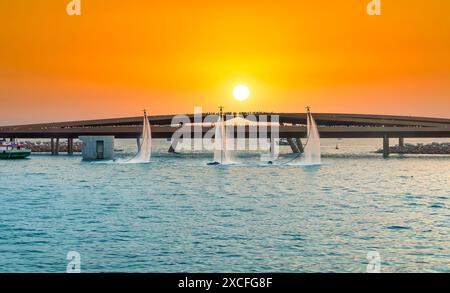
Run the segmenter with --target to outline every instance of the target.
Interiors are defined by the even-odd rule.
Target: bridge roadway
[[[341,114],[319,113],[313,115],[319,127],[319,131],[322,138],[445,138],[450,137],[450,119],[402,116],[354,114]],[[72,139],[81,136],[111,135],[119,139],[137,138],[141,135],[142,127],[142,117],[105,119],[22,125],[0,126],[0,138],[39,138],[68,138]],[[306,113],[253,113],[258,122],[261,117],[267,116],[270,122],[270,115],[279,115],[279,122],[283,124],[279,129],[279,138],[300,138],[306,136]],[[157,138],[171,138],[174,132],[178,130],[180,126],[172,124],[173,115],[162,115],[158,116],[150,116],[149,119],[152,126],[152,137]],[[188,114],[184,116],[194,123],[194,114]],[[210,130],[210,126],[202,128],[204,133]],[[245,118],[249,113],[243,113]],[[268,127],[269,135],[270,137],[270,127]],[[203,114],[203,120],[207,114]]]

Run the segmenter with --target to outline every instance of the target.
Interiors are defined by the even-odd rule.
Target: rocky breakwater
[[[23,142],[19,142],[19,145],[26,148],[31,149],[32,152],[39,153],[51,152],[51,143],[49,142],[44,142],[38,141],[34,142],[28,141],[21,141]],[[68,146],[67,142],[61,141],[59,143],[59,152],[68,152]],[[73,150],[76,154],[77,153],[81,152],[82,142],[73,142]]]
[[[430,144],[424,144],[420,143],[416,144],[405,144],[405,146],[400,146],[398,145],[390,147],[390,153],[405,154],[450,154],[450,142],[444,143],[440,143],[434,142]],[[383,149],[379,149],[376,153],[383,153]]]

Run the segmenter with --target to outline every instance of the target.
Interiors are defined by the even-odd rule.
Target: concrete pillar
[[[141,142],[140,138],[137,138],[136,140],[138,152],[140,152],[141,148]]]
[[[59,153],[59,138],[56,139],[55,151],[55,155],[58,155]]]
[[[400,137],[399,140],[399,147],[404,148],[405,146],[405,141],[403,137]]]
[[[287,140],[294,154],[295,153],[300,153],[300,151],[297,146],[296,143],[295,143],[293,138],[287,138]]]
[[[276,140],[274,139],[270,139],[270,149],[271,157],[273,158],[275,157],[276,149]]]
[[[302,143],[301,138],[296,138],[296,145],[300,153],[304,153],[304,148]]]
[[[389,142],[389,138],[386,134],[383,139],[383,156],[384,158],[388,158],[390,154],[390,151],[389,146],[390,148]]]
[[[82,147],[82,155],[84,160],[112,160],[114,157],[114,136],[80,136],[79,139],[83,142]]]
[[[54,155],[55,155],[55,143],[54,138],[51,138],[51,154]]]
[[[74,151],[74,149],[73,138],[68,138],[67,149],[67,151],[69,155],[73,155]]]
[[[275,159],[276,161],[279,155],[279,139],[270,138],[269,150],[269,154],[262,154],[261,159],[261,160],[266,161],[268,161],[269,164],[272,164]],[[268,142],[264,141],[264,148],[268,147],[267,146],[266,143]]]

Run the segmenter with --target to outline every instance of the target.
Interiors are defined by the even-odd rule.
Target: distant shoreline
[[[30,149],[34,153],[47,153],[52,151],[51,144],[51,142],[41,142],[39,141],[35,142],[25,141],[27,142],[22,142],[21,141],[20,146]],[[81,153],[82,146],[82,142],[74,142],[73,145],[73,152],[76,153]],[[59,145],[58,151],[61,152],[68,152],[68,144],[65,142],[60,142]]]
[[[417,143],[419,144],[405,144],[405,146],[401,146],[397,145],[389,148],[390,153],[399,154],[437,154],[435,155],[450,154],[450,143],[440,143],[434,142],[430,144]],[[379,149],[376,153],[383,153],[383,149]]]

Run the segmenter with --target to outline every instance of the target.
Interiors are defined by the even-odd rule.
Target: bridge
[[[382,115],[325,113],[315,113],[313,115],[319,128],[320,136],[324,138],[383,138],[384,155],[389,156],[389,138],[398,138],[400,145],[404,144],[404,138],[450,138],[450,119],[421,117]],[[42,139],[47,138],[52,140],[68,139],[69,145],[73,144],[73,140],[82,136],[113,136],[118,139],[139,139],[142,129],[142,117],[121,118],[90,120],[22,125],[0,126],[0,138],[13,139],[23,138],[34,139]],[[224,113],[230,116],[242,115],[244,118],[251,114],[257,121],[262,121],[266,116],[269,123],[273,115],[277,115],[280,123],[279,132],[279,137],[288,139],[294,152],[296,147],[290,141],[306,137],[307,133],[306,124],[307,117],[306,113],[259,113]],[[157,116],[149,116],[149,120],[152,126],[152,138],[171,138],[175,131],[179,130],[181,125],[172,123],[174,115],[161,115]],[[197,116],[197,120],[194,120],[194,114],[187,114],[183,116],[193,123],[215,113],[204,113]],[[205,133],[211,130],[212,126],[203,126],[201,130]],[[270,127],[268,127],[268,134],[270,137]]]

